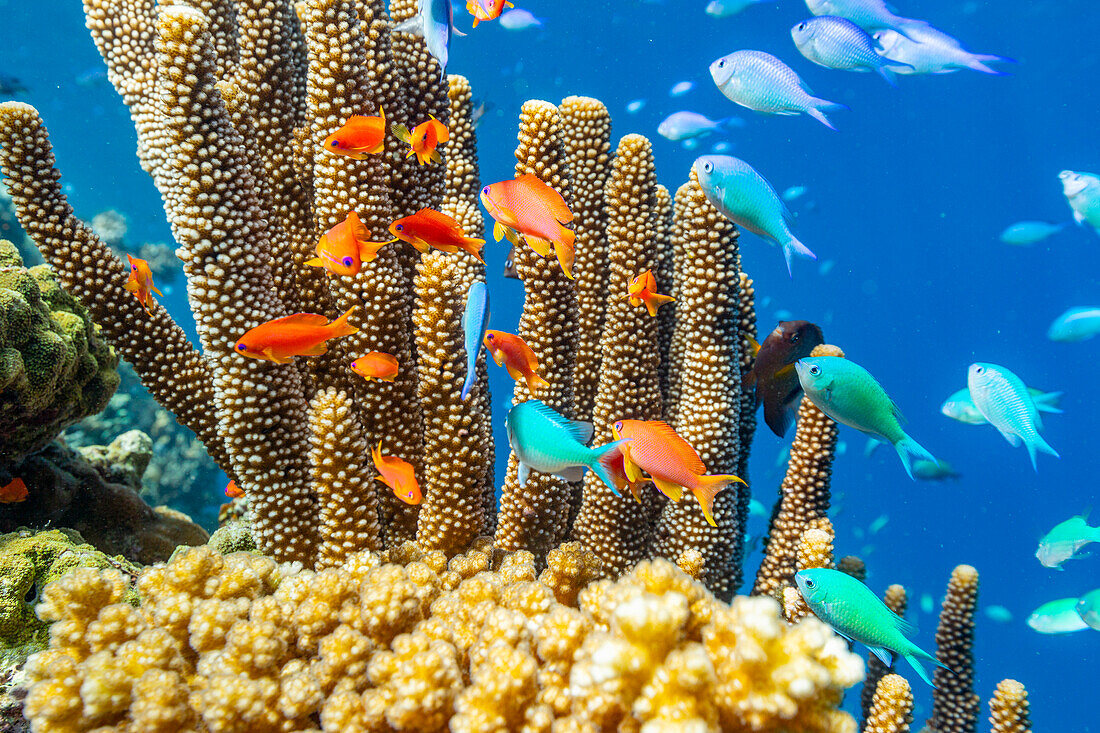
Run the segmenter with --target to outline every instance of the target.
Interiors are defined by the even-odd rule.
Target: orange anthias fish
[[[429,114],[430,119],[418,125],[410,132],[405,125],[397,123],[392,126],[392,130],[395,137],[402,142],[411,146],[405,158],[416,155],[419,164],[423,165],[430,161],[438,163],[442,162],[442,158],[436,149],[439,143],[448,142],[449,134],[448,127]]]
[[[322,267],[337,276],[353,276],[359,272],[363,262],[371,262],[381,248],[394,241],[378,242],[370,241],[368,229],[363,225],[355,212],[350,212],[344,220],[331,228],[321,236],[316,247],[317,257],[306,261],[306,265]]]
[[[235,480],[230,480],[224,491],[225,496],[232,499],[243,497],[244,493],[235,482]]]
[[[380,106],[379,116],[362,116],[358,115],[350,117],[345,124],[325,139],[323,147],[330,152],[361,160],[367,156],[383,152],[386,129],[385,113]]]
[[[356,333],[359,329],[349,324],[349,319],[359,306],[353,306],[344,314],[330,323],[324,315],[309,313],[299,313],[272,320],[250,329],[236,343],[235,350],[245,356],[272,361],[281,364],[290,363],[294,356],[317,356],[327,352],[327,340]]]
[[[684,488],[691,490],[698,500],[708,523],[717,527],[712,515],[713,499],[720,491],[733,482],[745,483],[741,478],[731,475],[704,475],[705,469],[696,451],[668,425],[661,421],[621,420],[613,425],[614,438],[629,441],[619,448],[624,456],[624,465],[627,477],[633,482],[642,479],[641,470],[647,472],[657,488],[674,501],[679,501]]]
[[[24,481],[20,478],[14,478],[11,482],[0,488],[0,503],[18,503],[24,501],[28,495],[28,491]]]
[[[467,0],[467,11],[474,16],[472,25],[475,29],[480,21],[487,21],[497,19],[501,14],[505,7],[514,7],[513,3],[507,0]]]
[[[422,498],[412,465],[406,461],[396,456],[383,456],[381,450],[381,440],[377,448],[372,448],[372,458],[376,469],[379,473],[378,479],[391,488],[398,499],[408,504],[415,505],[419,504]]]
[[[656,293],[656,280],[651,270],[647,270],[634,278],[628,288],[628,296],[631,307],[635,307],[644,304],[651,317],[655,317],[659,308],[664,304],[674,301],[673,297]]]
[[[566,276],[572,279],[571,269],[574,261],[574,232],[563,225],[573,220],[573,214],[560,194],[533,174],[526,174],[516,179],[502,181],[483,187],[480,194],[481,201],[495,221],[494,236],[498,242],[504,236],[515,246],[521,234],[527,244],[541,256],[549,256],[551,242],[558,260]]]
[[[130,265],[128,281],[124,285],[125,289],[134,293],[136,297],[146,311],[151,314],[149,306],[152,301],[151,291],[163,297],[163,293],[157,289],[153,281],[151,271],[147,261],[127,255]]]
[[[420,252],[425,254],[431,247],[443,252],[464,251],[474,256],[479,262],[484,262],[479,252],[484,243],[483,239],[468,237],[457,220],[445,214],[430,208],[424,208],[414,214],[397,220],[391,224],[389,231],[394,237],[410,244]]]
[[[517,381],[522,380],[526,382],[529,391],[533,396],[541,388],[548,387],[549,383],[537,373],[539,367],[537,358],[533,351],[523,339],[515,335],[495,330],[487,330],[484,339],[484,344],[493,357],[498,366],[504,366],[511,377]]]
[[[393,382],[399,370],[398,360],[390,354],[383,352],[373,351],[352,361],[349,368],[357,374],[368,380],[377,379],[382,381]]]
[[[641,504],[640,490],[647,480],[641,477],[633,480],[628,476],[625,464],[625,457],[621,449],[610,454],[603,461],[608,468],[611,477],[616,489],[628,488],[636,500]]]

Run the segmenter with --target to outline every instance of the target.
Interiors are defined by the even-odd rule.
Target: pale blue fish
[[[830,418],[893,445],[907,474],[913,479],[910,457],[936,461],[934,457],[900,427],[901,413],[897,406],[878,382],[865,368],[843,357],[823,356],[800,359],[795,365],[800,383],[808,398]]]
[[[782,192],[781,197],[783,201],[790,203],[804,196],[808,190],[805,186],[790,186]]]
[[[750,516],[764,517],[768,517],[769,513],[766,507],[758,499],[750,499],[748,510]]]
[[[929,594],[925,593],[920,596],[920,607],[922,612],[926,614],[931,614],[934,609],[934,598]]]
[[[1023,442],[1027,450],[1033,466],[1037,472],[1036,451],[1048,453],[1056,457],[1061,457],[1039,434],[1042,424],[1033,399],[1021,379],[1007,368],[989,363],[973,363],[968,370],[968,386],[975,405],[988,422],[994,426],[1014,448]]]
[[[898,74],[945,74],[967,69],[993,75],[1005,75],[987,64],[998,62],[1013,63],[1012,59],[998,55],[972,53],[966,50],[957,39],[929,25],[907,26],[905,36],[895,30],[877,30],[873,35],[878,52],[890,60],[903,63],[909,66],[895,69]]]
[[[984,609],[985,615],[990,619],[999,623],[1010,623],[1013,619],[1013,615],[1009,609],[1001,605],[991,605]]]
[[[882,514],[874,519],[868,528],[868,532],[872,535],[876,534],[882,530],[889,523],[889,518],[887,514]]]
[[[570,420],[538,400],[528,400],[512,407],[506,418],[506,427],[510,445],[518,461],[518,480],[521,487],[525,485],[531,470],[560,476],[568,481],[581,480],[585,468],[592,470],[613,492],[618,493],[608,464],[603,462],[613,457],[624,441],[616,441],[593,449],[586,445],[593,435],[592,423]]]
[[[674,97],[682,96],[693,90],[695,87],[695,83],[691,81],[682,81],[674,84],[670,89],[669,96]]]
[[[1043,567],[1061,569],[1062,563],[1075,557],[1079,551],[1089,544],[1100,541],[1100,527],[1094,527],[1087,524],[1087,514],[1078,515],[1059,523],[1042,537],[1035,555]]]
[[[974,403],[970,393],[969,387],[964,387],[951,395],[941,406],[941,413],[960,422],[976,425],[989,423]],[[1063,392],[1045,392],[1039,389],[1028,387],[1027,389],[1037,409],[1042,412],[1061,414],[1060,402]]]
[[[520,31],[543,26],[543,21],[525,9],[516,8],[506,11],[498,18],[501,26],[510,31]]]
[[[791,213],[768,182],[745,161],[729,156],[703,156],[695,160],[693,167],[705,196],[718,211],[739,226],[776,243],[781,247],[790,275],[792,257],[796,254],[816,261],[816,255],[798,240],[790,230]]]
[[[697,150],[700,145],[700,140],[693,138],[689,138],[681,141],[681,145],[683,149],[688,151],[692,151]]]
[[[834,268],[836,264],[835,260],[830,259],[824,261],[820,264],[818,269],[819,275],[824,276],[828,275]]]
[[[467,372],[461,395],[462,401],[467,398],[477,378],[477,361],[483,342],[487,328],[489,316],[489,298],[487,284],[482,281],[475,281],[469,288],[463,319],[464,339],[467,364]]]
[[[630,101],[626,106],[626,111],[631,114],[635,114],[643,109],[646,104],[646,100],[641,98]]]
[[[1100,589],[1096,589],[1080,597],[1075,607],[1075,611],[1090,628],[1100,631]]]
[[[1063,192],[1073,212],[1075,221],[1079,224],[1083,225],[1087,223],[1100,233],[1100,176],[1089,173],[1064,170],[1059,175],[1063,188]]]
[[[436,60],[441,68],[441,79],[445,76],[449,55],[449,46],[453,32],[459,35],[466,35],[453,28],[453,9],[450,0],[418,0],[416,15],[394,26],[392,30],[413,34],[424,38],[428,51]]]
[[[1074,307],[1069,309],[1055,319],[1048,330],[1048,338],[1053,341],[1062,342],[1077,342],[1089,339],[1100,333],[1100,308],[1094,307]]]
[[[834,452],[836,456],[841,456],[846,454],[848,447],[846,441],[838,441],[835,448]]]
[[[1039,221],[1021,221],[1010,225],[1003,230],[999,237],[1000,241],[1007,244],[1019,246],[1029,246],[1042,241],[1066,228],[1064,223],[1055,224]]]
[[[913,476],[919,480],[930,481],[944,481],[948,479],[958,479],[960,476],[948,462],[942,460],[934,461],[930,461],[923,459],[918,459],[913,462]]]
[[[806,0],[806,5],[813,14],[819,16],[829,15],[845,18],[868,32],[886,29],[891,29],[907,36],[911,34],[913,28],[927,25],[924,21],[898,16],[889,11],[884,0]]]
[[[720,18],[730,17],[740,13],[751,6],[765,2],[773,2],[776,0],[712,0],[705,6],[705,13],[711,17]]]
[[[716,142],[711,145],[711,154],[725,154],[731,151],[733,147],[729,141],[722,140]]]
[[[743,125],[743,121],[735,117],[730,117],[717,120],[712,120],[704,115],[691,111],[679,111],[671,114],[658,125],[658,134],[672,141],[680,141],[708,135],[713,133],[722,132],[724,127]]]
[[[716,60],[709,67],[714,82],[725,96],[737,104],[761,113],[783,115],[807,114],[831,129],[836,129],[823,113],[846,108],[846,106],[815,97],[794,70],[772,55],[761,51],[740,50]]]
[[[826,15],[802,21],[791,28],[791,36],[802,55],[812,62],[830,69],[857,71],[873,71],[880,74],[889,84],[897,86],[890,67],[908,65],[887,59],[876,53],[873,40],[869,34],[853,22],[844,18]]]
[[[1087,623],[1077,611],[1078,598],[1064,598],[1045,603],[1036,609],[1027,619],[1027,625],[1039,633],[1048,634],[1066,634],[1089,628]]]

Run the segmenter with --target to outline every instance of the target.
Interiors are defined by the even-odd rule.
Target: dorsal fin
[[[573,214],[559,192],[547,184],[534,174],[528,173],[515,180],[515,185],[536,198],[547,207],[554,218],[561,223],[567,223],[573,221]]]
[[[706,470],[695,449],[680,436],[666,423],[662,421],[647,421],[646,424],[652,429],[655,434],[665,441],[666,445],[671,448],[678,461],[682,462],[685,468],[692,473],[702,475]]]
[[[330,322],[327,317],[323,315],[311,313],[297,313],[269,321],[267,325],[279,324],[280,325],[295,325],[318,326],[326,325]]]
[[[586,429],[582,427],[582,423],[568,419],[539,400],[532,400],[528,402],[539,414],[567,432],[571,437],[581,443],[585,443],[590,439],[592,430],[590,426]]]

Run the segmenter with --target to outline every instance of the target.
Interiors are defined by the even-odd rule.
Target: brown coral
[[[1023,684],[1016,680],[1008,679],[999,682],[993,696],[990,700],[990,721],[992,733],[1030,733],[1032,728],[1030,719],[1028,698],[1026,689]]]
[[[968,733],[975,730],[980,706],[980,698],[974,690],[974,660],[973,656],[974,614],[976,609],[979,578],[977,570],[969,565],[959,565],[952,572],[940,616],[936,637],[937,659],[950,669],[936,668],[933,678],[936,688],[933,695],[933,710],[928,726],[937,733]]]
[[[872,703],[863,728],[863,733],[905,733],[909,731],[912,718],[913,696],[908,682],[900,675],[889,674],[879,680],[875,689]]]

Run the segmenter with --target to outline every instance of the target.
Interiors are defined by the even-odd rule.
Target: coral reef
[[[865,724],[870,720],[875,696],[879,681],[887,675],[891,668],[871,652],[867,658],[867,672],[861,695],[861,703],[863,719]],[[903,586],[894,583],[886,589],[883,599],[888,608],[900,617],[904,617],[907,608],[908,596]]]
[[[1029,713],[1029,706],[1027,692],[1023,684],[1016,680],[1006,679],[999,683],[989,703],[990,711],[990,721],[992,733],[1030,733],[1032,728]]]
[[[971,733],[976,730],[980,706],[980,698],[974,690],[975,671],[973,653],[974,621],[979,581],[978,571],[970,565],[959,565],[952,572],[943,603],[936,635],[937,659],[950,669],[936,668],[933,678],[936,688],[933,695],[933,712],[926,726],[936,733]]]
[[[895,674],[890,674],[881,678],[875,687],[873,698],[862,729],[863,733],[905,733],[909,731],[912,720],[913,699],[911,689],[905,678]]]

